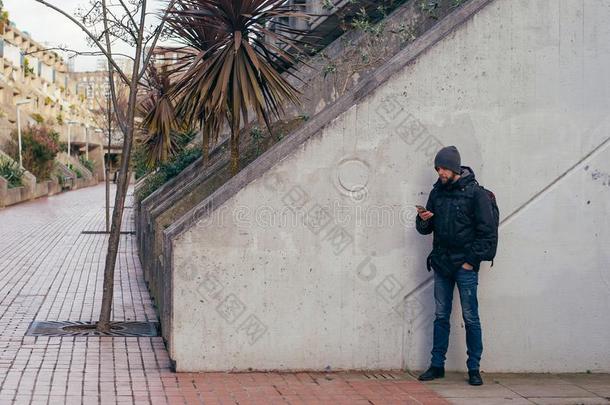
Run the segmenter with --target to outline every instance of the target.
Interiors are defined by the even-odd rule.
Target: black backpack
[[[494,243],[487,256],[486,256],[481,259],[485,261],[490,261],[492,262],[491,266],[493,266],[493,261],[496,255],[497,250],[498,238],[498,232],[500,215],[495,194],[491,191],[482,186],[477,183],[485,192],[491,202],[494,219],[495,229],[495,238]]]

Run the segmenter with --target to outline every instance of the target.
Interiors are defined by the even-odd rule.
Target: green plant
[[[44,118],[41,114],[37,113],[34,113],[31,115],[34,120],[35,120],[38,125],[39,123],[39,125],[44,123]]]
[[[408,26],[401,22],[397,29],[390,31],[398,36],[402,44],[414,41],[417,37],[416,29],[412,26]]]
[[[28,58],[24,58],[23,66],[24,76],[27,77],[34,74],[34,68],[30,66],[30,63]]]
[[[352,22],[352,27],[356,29],[372,35],[377,37],[381,36],[385,28],[385,24],[383,22],[377,23],[373,23],[367,12],[365,8],[361,8]],[[384,16],[386,12],[384,7],[378,9]]]
[[[438,19],[439,15],[438,14],[440,6],[439,1],[440,0],[422,0],[420,4],[420,8],[423,13],[427,14],[429,18],[436,19]]]
[[[23,166],[35,176],[39,180],[45,180],[50,178],[54,167],[54,160],[58,153],[60,148],[59,143],[59,134],[51,128],[43,125],[27,126],[22,132],[22,152]],[[17,160],[19,155],[18,147],[17,132],[13,131],[11,140],[6,147],[9,154],[13,159]]]
[[[156,169],[156,167],[151,169],[148,164],[149,152],[145,146],[141,143],[135,144],[135,146],[132,158],[132,163],[136,179],[143,177]],[[175,133],[173,136],[175,141],[176,149],[175,156],[181,153],[195,137],[197,133],[193,130],[188,130],[184,132]]]
[[[62,114],[61,113],[56,116],[56,118],[57,124],[61,126],[64,125],[64,119]]]
[[[467,1],[465,0],[452,0],[451,8],[456,8],[460,6]]]
[[[329,64],[325,65],[323,69],[322,69],[324,77],[325,78],[330,74],[336,73],[337,71],[337,66],[333,63],[327,63]]]
[[[44,105],[46,106],[51,105],[53,102],[51,98],[47,96],[46,98],[45,96]]]
[[[136,199],[141,202],[164,184],[167,180],[165,173],[158,170],[157,172],[149,174],[144,181],[144,182],[138,189],[135,193]]]
[[[333,9],[334,8],[334,4],[332,0],[323,0],[322,3],[322,8],[329,11]]]
[[[82,172],[77,168],[72,165],[74,164],[68,163],[67,165],[68,169],[74,173],[77,177],[78,178],[82,178],[83,176]]]
[[[84,155],[79,157],[79,162],[92,173],[95,171],[95,164],[92,160],[88,159],[87,159]]]
[[[137,180],[147,175],[150,171],[149,166],[148,168],[147,161],[146,152],[141,144],[137,143],[134,147],[134,150],[132,154],[132,165],[134,172],[136,180]]]
[[[260,143],[263,137],[263,131],[258,127],[253,127],[250,132],[252,138],[255,144],[255,153],[257,157],[260,153]]]
[[[22,186],[22,180],[25,170],[20,167],[18,163],[2,157],[0,155],[0,176],[7,180],[9,188],[13,188]]]
[[[178,153],[166,163],[160,165],[156,172],[149,174],[142,185],[137,191],[135,196],[138,201],[142,201],[165,183],[176,176],[203,154],[200,148],[186,148]]]

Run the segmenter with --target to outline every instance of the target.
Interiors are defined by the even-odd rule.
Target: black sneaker
[[[468,382],[470,385],[477,386],[483,385],[483,381],[481,376],[479,370],[469,370],[468,372],[469,378]]]
[[[444,367],[438,367],[430,366],[428,370],[427,370],[422,374],[418,377],[418,380],[423,381],[429,381],[433,380],[437,378],[443,378],[445,374],[445,372]]]

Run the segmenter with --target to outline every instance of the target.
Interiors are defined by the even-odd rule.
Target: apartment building
[[[86,102],[86,97],[79,93],[79,83],[70,77],[67,64],[61,56],[36,41],[26,32],[21,31],[12,23],[8,23],[0,31],[0,149],[10,137],[12,133],[17,127],[18,108],[21,126],[42,122],[55,128],[60,134],[61,141],[70,144],[70,155],[75,156],[86,154],[94,161],[99,161],[99,167],[103,167],[102,134],[95,124],[90,107]]]

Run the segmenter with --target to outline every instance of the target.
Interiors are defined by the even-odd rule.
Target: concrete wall
[[[409,1],[396,9],[379,25],[380,31],[377,35],[355,28],[347,32],[319,53],[297,68],[295,73],[302,81],[285,73],[286,78],[302,92],[301,98],[302,104],[298,106],[286,105],[285,121],[287,125],[275,123],[274,135],[285,134],[291,138],[295,128],[303,125],[308,120],[297,117],[312,117],[324,110],[340,99],[354,86],[366,79],[374,71],[411,43],[415,36],[427,32],[437,21],[421,10],[419,2]],[[221,140],[212,151],[208,162],[204,165],[200,159],[139,203],[136,198],[135,215],[139,251],[145,278],[161,319],[162,329],[166,330],[166,297],[168,293],[163,254],[163,231],[202,200],[206,198],[226,181],[223,171],[229,161],[229,147]],[[255,146],[249,129],[245,129],[240,139],[240,148],[243,168],[252,160],[248,156],[258,155],[268,149],[275,142],[273,137],[265,137],[263,142],[257,141]],[[455,9],[451,7],[452,0],[442,0],[436,13],[441,20]],[[346,1],[342,6],[344,13],[348,5]],[[365,54],[368,61],[362,62]],[[136,186],[136,196],[139,192]]]
[[[27,201],[33,198],[33,194],[31,189],[27,186],[16,187],[12,188],[8,188],[8,182],[4,178],[0,177],[0,208],[2,208],[23,202]]]
[[[352,369],[423,368],[428,364],[434,308],[430,276],[423,265],[432,241],[415,233],[413,204],[424,204],[435,177],[431,161],[439,146],[455,144],[461,149],[464,163],[473,167],[481,183],[496,191],[502,216],[499,251],[493,268],[482,267],[479,286],[485,349],[482,364],[483,371],[610,371],[610,272],[610,221],[610,96],[610,25],[610,4],[603,0],[496,0],[385,82],[279,162],[210,213],[216,195],[203,202],[179,224],[165,231],[172,244],[172,312],[170,352],[178,371],[269,369]],[[465,369],[464,335],[456,296],[447,368]]]
[[[35,199],[57,194],[63,191],[58,179],[54,175],[52,180],[38,182],[35,176],[26,171],[22,179],[22,187],[9,188],[8,183],[4,178],[0,177],[0,208],[2,208]],[[66,166],[59,162],[56,162],[57,168],[64,177],[64,181],[68,184],[63,185],[67,189],[77,189],[96,185],[97,181],[86,168],[82,168],[84,173],[88,173],[88,176],[78,179]],[[12,159],[1,151],[0,154],[5,159]],[[81,167],[80,163],[74,160]]]
[[[36,198],[38,190],[35,176],[26,170],[22,176],[21,187],[10,188],[7,180],[1,177],[0,178],[0,208],[16,204],[25,201]],[[5,160],[12,161],[14,160],[0,149],[0,159]]]

